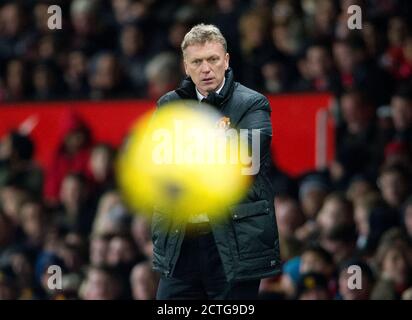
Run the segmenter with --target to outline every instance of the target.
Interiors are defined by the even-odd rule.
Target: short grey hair
[[[227,53],[227,44],[226,40],[219,29],[214,25],[210,24],[206,24],[200,23],[202,24],[195,25],[185,36],[183,40],[181,45],[182,53],[184,54],[185,49],[189,46],[197,44],[204,44],[207,42],[217,42],[221,44]]]

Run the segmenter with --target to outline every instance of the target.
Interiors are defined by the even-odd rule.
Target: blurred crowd
[[[155,99],[178,85],[183,75],[180,54],[180,44],[184,35],[195,22],[215,23],[226,37],[236,80],[265,94],[292,92],[332,92],[337,100],[331,111],[336,121],[336,158],[327,168],[293,178],[273,167],[274,200],[280,237],[283,272],[279,276],[263,280],[260,289],[262,299],[412,299],[412,10],[412,2],[399,0],[334,1],[330,0],[279,0],[275,1],[207,0],[166,1],[152,0],[99,0],[10,1],[0,0],[0,102],[70,99],[144,98]],[[0,139],[0,299],[154,299],[159,276],[151,270],[152,247],[149,220],[128,210],[117,191],[113,165],[117,150],[113,146],[95,141],[87,124],[75,113],[67,113],[59,144],[50,167],[42,169],[33,159],[35,146],[31,138],[15,130]],[[49,30],[48,25],[48,4],[60,4],[63,14],[63,30]],[[362,6],[362,30],[347,29],[347,7],[353,3]],[[53,265],[61,266],[62,289],[51,289],[54,279],[48,268]],[[362,270],[361,288],[350,289],[353,264]]]
[[[185,34],[194,23],[203,22],[217,24],[226,38],[236,79],[248,86],[261,92],[276,93],[291,91],[331,91],[339,95],[348,88],[360,87],[372,96],[375,104],[386,104],[397,83],[410,80],[412,72],[412,37],[410,32],[411,2],[406,0],[251,0],[177,0],[171,1],[149,0],[0,0],[0,101],[75,99],[94,99],[136,97],[157,98],[180,83],[183,75],[180,54],[180,45]],[[347,9],[351,4],[360,4],[362,9],[361,30],[350,30],[347,25],[349,15]],[[59,5],[62,10],[62,29],[49,29],[49,23],[48,5]]]

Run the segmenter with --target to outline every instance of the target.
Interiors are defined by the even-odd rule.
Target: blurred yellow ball
[[[172,214],[175,219],[186,221],[197,214],[206,213],[209,217],[225,214],[227,206],[234,204],[246,194],[250,181],[249,176],[242,174],[241,170],[243,166],[239,156],[241,146],[243,142],[236,137],[236,130],[228,128],[230,119],[224,117],[211,107],[205,104],[192,101],[179,101],[163,106],[154,113],[147,114],[138,120],[131,130],[128,139],[117,160],[117,176],[120,189],[127,204],[140,213],[151,214],[155,206],[166,212]]]

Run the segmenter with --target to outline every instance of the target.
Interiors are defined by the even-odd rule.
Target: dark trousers
[[[186,299],[202,300],[204,299],[221,300],[228,300],[257,299],[260,280],[256,280],[228,283],[225,276],[222,263],[212,233],[208,232],[207,234],[192,236],[186,236],[182,244],[180,255],[177,262],[173,276],[171,278],[161,277],[157,293],[157,300]]]

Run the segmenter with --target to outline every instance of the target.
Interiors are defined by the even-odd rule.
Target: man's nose
[[[211,69],[209,63],[207,61],[203,61],[205,62],[202,62],[201,68],[201,72],[206,73],[208,73]]]

